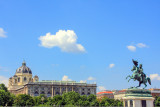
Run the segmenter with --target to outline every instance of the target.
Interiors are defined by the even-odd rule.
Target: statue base
[[[154,99],[152,96],[150,91],[145,89],[131,88],[127,90],[126,91],[125,96],[123,98],[123,103],[124,107],[154,107],[153,103]]]

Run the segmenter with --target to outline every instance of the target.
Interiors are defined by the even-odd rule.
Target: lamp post
[[[41,99],[43,105],[44,97],[41,98]]]

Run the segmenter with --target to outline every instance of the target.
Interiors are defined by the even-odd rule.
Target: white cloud
[[[4,38],[8,37],[4,34],[7,33],[2,29],[4,28],[0,28],[0,37]]]
[[[98,90],[101,91],[105,90],[107,89],[103,86],[98,86]]]
[[[160,80],[160,75],[158,74],[150,74],[151,81],[152,80]]]
[[[80,44],[77,44],[77,36],[73,30],[66,30],[68,31],[63,30],[59,30],[55,35],[53,35],[49,33],[48,33],[44,36],[40,36],[39,39],[41,42],[41,44],[40,45],[44,47],[49,48],[57,47],[61,48],[62,51],[67,52],[80,53],[85,52],[85,48]]]
[[[134,52],[135,50],[136,52],[136,47],[131,45],[126,47],[129,49],[129,50]]]
[[[147,45],[143,43],[138,43],[136,46],[140,48],[144,48],[148,46]]]
[[[73,81],[67,77],[69,76],[64,75],[62,79],[62,81]]]
[[[109,68],[113,68],[115,65],[116,64],[111,64],[110,63]]]
[[[88,80],[96,80],[96,78],[92,77],[88,77]]]
[[[0,76],[0,84],[3,83],[6,85],[4,86],[8,86],[8,78],[3,76]]]
[[[88,81],[84,80],[80,80],[80,83],[86,83]]]
[[[138,43],[136,44],[127,46],[127,48],[131,51],[135,52],[137,47],[140,48],[145,48],[149,47],[145,44],[143,43]],[[134,47],[134,45],[135,45],[135,46]]]

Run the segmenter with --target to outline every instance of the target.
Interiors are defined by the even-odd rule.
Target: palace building
[[[26,66],[26,62],[23,62],[21,67],[19,67],[16,71],[15,75],[13,77],[9,78],[8,90],[12,93],[16,95],[19,94],[28,94],[32,96],[39,96],[40,94],[44,94],[48,97],[52,97],[56,95],[61,95],[65,92],[75,91],[81,95],[88,95],[92,94],[96,95],[96,89],[97,85],[96,84],[92,84],[82,83],[74,81],[58,81],[54,80],[48,81],[50,80],[45,80],[39,81],[39,77],[37,75],[33,77],[32,76],[32,72],[30,68]]]

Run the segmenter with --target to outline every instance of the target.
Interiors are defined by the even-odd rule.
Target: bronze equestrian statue
[[[130,70],[134,73],[130,76],[129,74],[126,78],[127,79],[129,77],[128,83],[132,78],[135,82],[135,80],[139,81],[139,86],[136,87],[136,88],[141,86],[141,84],[144,84],[145,85],[144,89],[145,88],[147,87],[146,83],[148,82],[151,86],[151,81],[149,77],[147,77],[145,73],[143,71],[142,65],[141,63],[138,68],[138,62],[139,61],[136,61],[132,59],[134,65],[132,69]]]

